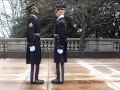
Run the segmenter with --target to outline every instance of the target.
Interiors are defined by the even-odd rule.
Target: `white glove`
[[[60,55],[61,54],[63,53],[63,49],[57,49],[57,51]]]
[[[30,50],[31,52],[35,51],[35,46],[30,46]]]

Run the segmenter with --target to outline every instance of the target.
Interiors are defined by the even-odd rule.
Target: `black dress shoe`
[[[58,81],[60,80],[55,79],[51,81],[51,83],[56,84],[63,84],[63,82]]]
[[[35,82],[31,82],[31,84],[43,84],[44,82],[44,80],[36,80]]]

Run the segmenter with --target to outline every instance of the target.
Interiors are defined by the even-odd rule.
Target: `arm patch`
[[[32,21],[29,25],[29,27],[33,27],[33,24]]]

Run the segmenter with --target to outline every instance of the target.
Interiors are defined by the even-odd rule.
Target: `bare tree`
[[[114,0],[113,1],[111,0],[67,0],[62,2],[66,3],[67,7],[67,13],[73,20],[73,22],[80,26],[82,30],[80,40],[80,45],[79,47],[80,51],[84,51],[85,46],[85,42],[86,32],[91,29],[89,28],[95,26],[100,26],[104,24],[110,23],[114,18],[111,18],[111,16],[115,13],[117,9],[117,4],[116,6]]]
[[[1,30],[0,31],[6,36],[4,37],[9,37],[11,33],[13,25],[14,26],[17,22],[18,24],[17,18],[23,16],[21,15],[25,15],[20,13],[24,13],[22,12],[23,10],[21,9],[25,8],[26,3],[25,5],[24,0],[1,0],[0,4],[1,2],[1,6],[0,10],[1,8],[0,17],[0,24]]]

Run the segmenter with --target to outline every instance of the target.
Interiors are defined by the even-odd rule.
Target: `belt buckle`
[[[54,34],[54,37],[58,36],[58,34]]]
[[[40,33],[34,33],[35,36],[40,36]]]

